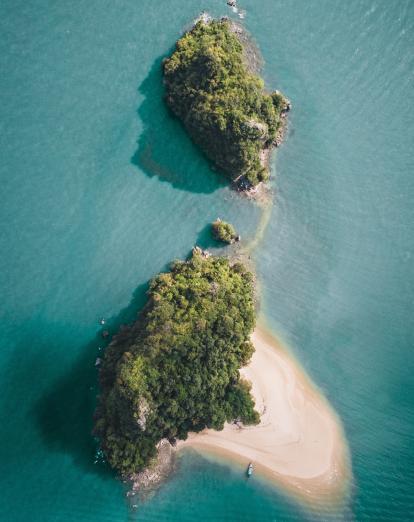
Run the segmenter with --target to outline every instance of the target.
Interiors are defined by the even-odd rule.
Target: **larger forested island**
[[[246,424],[258,423],[259,416],[254,407],[249,385],[240,378],[238,369],[247,364],[253,352],[250,336],[255,323],[253,276],[241,263],[232,264],[228,259],[211,256],[196,248],[189,260],[174,262],[169,273],[162,273],[152,280],[148,293],[148,302],[134,324],[116,335],[106,350],[100,374],[101,395],[95,417],[95,433],[99,437],[102,450],[109,464],[123,476],[128,477],[146,467],[157,453],[156,446],[161,439],[167,439],[172,443],[177,439],[186,439],[189,431],[197,432],[209,427],[219,430],[223,429],[225,421],[239,420]]]
[[[241,38],[242,30],[239,26],[227,19],[214,20],[202,18],[177,42],[175,50],[170,57],[164,60],[164,80],[166,88],[166,100],[173,113],[179,117],[193,140],[215,164],[222,171],[240,188],[247,189],[269,178],[268,158],[271,148],[280,142],[283,119],[290,107],[289,101],[278,91],[266,93],[263,80],[255,74],[250,66],[246,50]]]

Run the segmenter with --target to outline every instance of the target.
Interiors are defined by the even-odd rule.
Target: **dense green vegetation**
[[[154,278],[150,285],[147,304],[135,324],[119,333],[107,348],[100,373],[101,395],[95,417],[95,433],[100,439],[102,449],[110,465],[126,476],[145,467],[156,453],[156,443],[164,437],[173,442],[176,438],[185,439],[189,431],[199,431],[207,427],[222,430],[225,421],[238,419],[247,424],[256,423],[259,419],[249,392],[249,384],[240,379],[238,369],[247,364],[254,350],[249,337],[253,329],[255,320],[253,278],[240,262],[232,265],[226,258],[208,257],[196,248],[187,262],[174,262],[170,272],[161,274]]]
[[[213,235],[216,240],[224,242],[229,244],[234,242],[238,237],[234,228],[231,224],[225,222],[219,219],[215,220],[211,226]]]
[[[166,88],[166,101],[170,108],[182,121],[193,140],[202,148],[206,155],[240,187],[245,188],[253,186],[270,177],[262,151],[269,149],[275,142],[282,120],[281,115],[289,109],[289,102],[277,91],[271,94],[265,93],[263,80],[249,70],[243,47],[233,23],[226,19],[220,20],[200,21],[176,43],[176,49],[171,56],[164,61],[164,77]]]

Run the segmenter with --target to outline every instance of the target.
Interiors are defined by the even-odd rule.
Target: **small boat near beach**
[[[253,466],[252,462],[250,462],[247,469],[247,477],[250,477],[252,475],[253,471]]]

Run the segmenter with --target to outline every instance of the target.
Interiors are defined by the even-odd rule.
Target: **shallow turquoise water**
[[[178,473],[153,497],[132,511],[121,485],[101,466],[93,464],[95,447],[89,433],[96,389],[95,358],[102,344],[97,319],[106,316],[112,328],[131,319],[143,301],[147,280],[177,257],[184,257],[196,242],[208,247],[205,225],[218,216],[233,221],[245,239],[253,238],[261,214],[257,206],[231,194],[162,105],[159,64],[183,29],[204,8],[217,15],[228,13],[223,1],[168,0],[161,4],[144,0],[56,2],[4,0],[0,7],[1,177],[0,236],[1,344],[0,519],[8,521],[138,521],[410,520],[413,507],[414,457],[409,445],[413,426],[413,232],[413,37],[414,9],[411,1],[246,1],[246,26],[255,36],[265,58],[264,76],[270,86],[282,89],[294,103],[288,140],[275,159],[276,203],[263,242],[255,253],[263,290],[262,310],[271,326],[286,340],[342,417],[352,453],[354,480],[350,502],[338,513],[309,513],[258,480],[245,482],[240,469],[192,455],[180,459]]]

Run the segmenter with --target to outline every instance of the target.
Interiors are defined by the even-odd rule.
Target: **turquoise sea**
[[[414,204],[414,52],[414,3],[409,0],[239,0],[246,13],[244,23],[262,50],[266,83],[285,92],[293,102],[288,138],[273,160],[274,208],[262,241],[253,253],[262,287],[262,312],[271,328],[287,343],[340,415],[351,451],[353,478],[350,499],[340,509],[311,512],[255,477],[246,482],[240,467],[190,454],[179,459],[177,473],[154,495],[133,509],[122,486],[102,464],[94,464],[95,444],[90,434],[98,376],[93,364],[103,345],[98,318],[107,317],[111,331],[131,320],[143,302],[147,282],[173,259],[185,257],[195,243],[209,246],[206,224],[219,216],[236,224],[244,240],[253,239],[262,209],[231,192],[163,106],[160,61],[203,8],[214,15],[232,14],[223,0],[138,0],[3,0],[0,5],[0,181],[1,193],[0,218],[0,520],[5,522],[198,521],[408,521],[414,519],[414,356]]]

